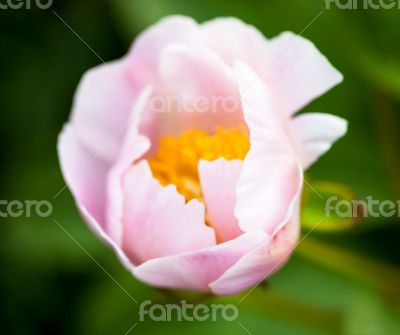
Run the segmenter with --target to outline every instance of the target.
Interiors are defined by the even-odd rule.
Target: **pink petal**
[[[173,15],[164,18],[147,29],[138,36],[129,53],[129,56],[131,63],[135,64],[135,68],[141,73],[148,73],[148,79],[152,78],[154,70],[158,68],[159,59],[161,51],[170,44],[179,44],[195,46],[200,44],[202,38],[198,24],[192,19],[188,17],[177,15]]]
[[[135,267],[118,244],[114,242],[114,241],[104,230],[99,224],[96,220],[88,211],[84,206],[79,206],[79,210],[82,216],[87,224],[94,234],[100,238],[103,242],[113,250],[120,261],[123,265],[128,271],[133,271],[131,270]]]
[[[309,113],[307,114],[303,114],[296,117],[292,121],[294,130],[298,139],[303,160],[303,166],[305,170],[312,165],[318,158],[329,150],[334,142],[347,133],[347,121],[339,117],[330,114],[314,113]]]
[[[264,78],[271,88],[273,92],[279,99],[280,107],[289,115],[298,111],[313,100],[323,94],[342,81],[344,77],[329,62],[325,56],[320,53],[313,43],[306,39],[289,32],[285,32],[270,41],[270,49],[271,57],[266,63],[260,76]]]
[[[102,65],[88,71],[81,80],[74,101],[73,109],[71,118],[80,140],[85,144],[85,146],[101,159],[111,162],[117,157],[121,144],[123,140],[129,115],[137,95],[143,86],[127,77],[127,63],[125,59],[111,63]]]
[[[238,220],[234,217],[234,210],[236,202],[236,194],[235,196],[236,185],[240,175],[242,167],[242,160],[234,160],[228,161],[222,158],[211,162],[202,160],[199,163],[199,174],[202,190],[205,200],[206,207],[210,225],[214,228],[219,242],[223,242],[228,241],[237,237],[243,233],[238,224]]]
[[[161,79],[158,87],[151,100],[150,109],[146,114],[147,124],[158,125],[142,130],[151,139],[153,144],[157,142],[158,138],[164,134],[179,133],[185,130],[194,128],[212,133],[215,132],[216,127],[235,127],[243,123],[243,117],[241,111],[241,104],[237,87],[232,70],[214,53],[209,49],[203,46],[190,47],[178,44],[173,44],[166,47],[161,53],[159,66]]]
[[[236,192],[237,200],[235,215],[238,219],[240,227],[245,231],[256,230],[263,230],[267,233],[272,234],[280,229],[290,219],[301,192],[303,173],[287,133],[287,120],[275,109],[269,92],[263,81],[246,65],[242,63],[236,63],[235,70],[237,74],[239,87],[242,94],[244,116],[250,131],[250,150],[244,161]]]
[[[215,233],[212,228],[205,225],[204,216],[205,212],[204,205],[197,200],[193,200],[185,204],[185,198],[178,193],[173,185],[162,187],[152,175],[147,161],[142,161],[129,168],[123,181],[123,247],[129,257],[139,263],[154,258],[190,252],[215,245]]]
[[[236,239],[208,248],[190,253],[182,254],[168,257],[153,259],[146,262],[135,268],[134,273],[138,278],[147,283],[154,286],[168,288],[180,288],[205,292],[210,291],[209,283],[216,280],[232,266],[244,255],[258,246],[265,243],[271,238],[264,233],[259,231],[254,231],[241,235]]]
[[[106,174],[109,167],[104,161],[97,159],[93,153],[80,143],[76,130],[71,124],[67,124],[64,128],[59,138],[58,145],[58,153],[62,171],[64,178],[75,198],[76,203],[87,208],[87,210],[104,229],[105,226],[105,215],[104,211],[105,203],[105,186]]]
[[[268,40],[254,27],[243,22],[236,18],[218,18],[202,24],[202,30],[205,37],[206,44],[219,55],[226,63],[232,67],[236,61],[241,61],[247,64],[257,71],[262,71],[263,65],[268,56]]]
[[[145,85],[154,84],[158,79],[158,64],[161,50],[170,43],[197,44],[201,37],[197,25],[192,19],[179,16],[172,16],[164,19],[141,34],[137,39],[128,55],[120,60],[99,66],[87,72],[80,82],[74,101],[72,120],[77,130],[80,139],[86,147],[102,159],[112,162],[117,158],[126,130],[126,125],[130,118],[130,113],[134,103]]]
[[[166,82],[171,93],[180,95],[184,97],[196,97],[199,93],[203,96],[207,97],[237,93],[233,72],[212,50],[202,46],[193,47],[177,44],[172,44],[163,49],[160,59],[159,67],[162,80]]]
[[[301,109],[310,102],[342,81],[343,77],[329,62],[311,42],[290,32],[286,32],[271,40],[267,39],[254,27],[234,18],[223,18],[206,22],[202,27],[207,45],[218,53],[227,64],[232,65],[237,61],[241,61],[249,65],[258,75],[266,80],[279,104],[279,109],[288,114],[292,114]]]
[[[295,247],[299,237],[300,227],[298,213],[299,211],[297,207],[296,214],[282,230],[281,229],[272,241],[266,241],[257,248],[252,250],[245,255],[234,265],[229,269],[219,278],[210,284],[212,292],[219,295],[230,295],[239,293],[244,290],[258,284],[271,275],[284,265]]]
[[[111,237],[120,244],[122,232],[122,206],[123,201],[122,186],[122,177],[124,173],[134,161],[138,159],[147,152],[151,145],[149,139],[139,133],[139,124],[140,124],[152,91],[151,87],[146,87],[140,94],[131,112],[130,118],[126,125],[126,135],[120,149],[119,155],[115,163],[111,168],[107,177],[107,198],[108,200],[106,209],[107,211],[107,230]]]

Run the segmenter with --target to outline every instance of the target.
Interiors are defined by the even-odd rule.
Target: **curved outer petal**
[[[82,79],[77,90],[74,101],[71,121],[75,128],[80,139],[98,158],[106,161],[112,163],[117,156],[125,133],[125,126],[129,118],[132,107],[137,95],[141,89],[141,85],[132,81],[128,76],[127,61],[124,59],[115,62],[101,65],[87,72]]]
[[[335,69],[329,62],[325,56],[320,53],[313,43],[302,37],[289,32],[285,32],[270,41],[270,54],[272,57],[261,74],[278,98],[280,107],[288,114],[292,114],[298,111],[313,100],[326,92],[338,84],[343,80],[342,74]]]
[[[84,206],[79,205],[78,207],[81,214],[88,226],[92,231],[96,235],[108,246],[112,249],[122,264],[128,271],[132,272],[134,266],[122,249],[118,244],[113,241],[109,235],[104,230],[95,219]]]
[[[254,27],[236,18],[230,17],[226,18],[218,18],[206,22],[201,25],[202,30],[207,45],[219,55],[232,68],[236,61],[241,61],[251,66],[257,72],[262,71],[264,65],[269,53],[268,40]]]
[[[193,46],[197,46],[202,43],[203,37],[200,31],[199,26],[196,21],[189,17],[177,15],[172,15],[162,19],[144,31],[138,36],[129,53],[130,62],[135,66],[135,69],[141,73],[148,73],[148,78],[152,78],[154,70],[158,68],[160,53],[166,47],[172,44],[179,44]],[[131,75],[135,75],[134,71]]]
[[[155,83],[158,79],[158,64],[161,50],[166,46],[172,43],[178,43],[192,45],[198,45],[202,37],[197,23],[189,18],[181,16],[171,16],[162,20],[139,35],[128,55],[120,60],[101,65],[88,71],[81,80],[75,96],[71,120],[76,128],[79,137],[86,147],[100,158],[112,163],[118,155],[126,130],[126,124],[130,118],[130,113],[138,95],[146,85]]]
[[[254,285],[258,285],[262,281],[270,276],[285,264],[296,245],[300,234],[299,211],[299,204],[297,204],[296,212],[287,225],[279,231],[272,241],[267,241],[245,255],[219,278],[210,284],[212,292],[219,295],[227,295],[236,294]]]
[[[244,234],[233,240],[208,248],[189,253],[168,257],[152,259],[140,265],[134,269],[134,273],[138,278],[147,283],[158,287],[171,288],[177,288],[208,292],[210,291],[209,283],[215,281],[233,265],[244,255],[258,246],[266,243],[270,240],[270,236],[260,231],[253,231]]]
[[[300,144],[299,150],[300,149],[303,161],[303,168],[306,169],[312,165],[318,158],[329,150],[334,142],[347,133],[347,121],[339,117],[330,114],[314,113],[307,113],[295,117],[292,122],[294,132]]]
[[[296,203],[300,196],[303,179],[303,173],[285,128],[285,122],[289,122],[283,116],[277,113],[271,100],[270,93],[260,78],[246,65],[238,62],[235,67],[239,88],[242,94],[244,116],[250,131],[250,150],[244,161],[241,175],[236,189],[237,202],[234,215],[238,218],[240,227],[245,231],[256,230],[263,230],[267,233],[273,234],[283,227],[291,217]]]
[[[199,165],[199,176],[207,210],[207,216],[209,220],[209,224],[214,228],[219,242],[223,242],[228,241],[237,237],[243,233],[238,224],[238,220],[234,217],[234,210],[236,202],[236,196],[235,192],[237,183],[242,169],[242,160],[234,160],[228,161],[225,159],[221,158],[214,161],[210,161],[200,160]]]
[[[67,124],[60,135],[58,143],[58,153],[62,172],[66,182],[74,196],[76,203],[87,208],[87,209],[99,224],[104,228],[105,224],[104,210],[105,204],[105,183],[108,166],[104,161],[97,159],[95,155],[81,144],[78,137],[77,132],[71,124]]]
[[[122,182],[122,178],[123,174],[134,161],[138,159],[147,152],[151,144],[148,138],[139,133],[139,125],[141,121],[150,97],[152,91],[152,87],[146,87],[140,94],[132,110],[129,121],[126,125],[126,133],[124,141],[121,145],[120,152],[115,164],[110,169],[107,178],[107,204],[106,208],[107,226],[107,230],[110,235],[117,243],[121,243],[122,227],[122,205],[123,201]]]
[[[268,40],[255,28],[235,18],[219,18],[203,24],[203,31],[207,44],[221,56],[228,64],[232,65],[237,61],[241,61],[252,67],[261,77],[265,79],[279,105],[279,108],[289,115],[298,111],[310,102],[342,81],[343,77],[329,62],[311,42],[300,36],[287,31],[275,38]]]
[[[129,168],[124,177],[123,184],[123,236],[122,240],[123,248],[130,258],[138,263],[154,258],[190,252],[211,246],[216,244],[214,230],[205,224],[205,206],[197,200],[192,200],[186,204],[183,196],[178,193],[175,186],[162,187],[152,175],[150,167],[147,161],[142,161]]]

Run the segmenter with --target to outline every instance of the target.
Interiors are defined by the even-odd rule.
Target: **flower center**
[[[217,128],[216,133],[212,135],[199,130],[189,130],[184,132],[177,136],[169,135],[161,137],[158,149],[152,158],[149,159],[149,163],[155,178],[164,186],[174,184],[177,188],[178,192],[184,196],[187,202],[195,198],[203,202],[203,197],[198,172],[198,163],[200,159],[212,161],[222,157],[228,160],[237,159],[243,160],[249,150],[250,146],[248,135],[244,127],[241,129],[234,128],[230,129]]]

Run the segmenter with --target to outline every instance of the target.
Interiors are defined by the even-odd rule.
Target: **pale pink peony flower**
[[[297,111],[341,81],[343,77],[310,42],[287,31],[269,41],[253,27],[233,18],[219,18],[200,25],[188,17],[174,16],[164,19],[140,35],[127,56],[89,71],[80,83],[75,99],[71,119],[60,136],[58,148],[63,174],[88,225],[109,245],[114,249],[125,266],[134,276],[151,285],[168,288],[181,288],[218,294],[235,294],[256,284],[275,271],[284,263],[297,243],[299,235],[299,209],[304,170],[329,149],[334,141],[346,133],[347,123],[342,119],[328,114],[312,113],[293,116]]]

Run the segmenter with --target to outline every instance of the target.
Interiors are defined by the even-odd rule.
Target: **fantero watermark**
[[[155,95],[151,97],[147,103],[147,107],[154,113],[172,113],[170,112],[179,113],[236,113],[241,107],[241,102],[239,98],[234,96],[208,96],[162,95]]]
[[[53,206],[49,201],[43,200],[27,200],[23,201],[17,200],[0,200],[0,217],[3,218],[12,217],[12,218],[37,216],[42,217],[47,217],[51,215],[53,211]]]
[[[21,9],[31,9],[36,8],[45,10],[50,8],[53,4],[53,0],[0,0],[0,9],[10,9],[14,10]]]
[[[159,322],[182,321],[215,321],[219,320],[234,321],[239,317],[239,311],[237,307],[231,304],[213,304],[209,305],[203,304],[189,304],[186,300],[182,300],[179,304],[168,304],[164,305],[158,304],[153,304],[151,300],[147,300],[140,303],[139,316],[140,321],[145,321],[147,318],[153,321]]]
[[[358,9],[391,9],[395,8],[400,9],[400,0],[325,0],[326,5],[326,9],[336,8],[341,9],[349,9],[353,10]]]
[[[338,196],[333,196],[327,199],[325,209],[326,216],[329,217],[333,214],[339,217],[345,218],[366,217],[370,216],[375,218],[382,217],[391,217],[396,216],[400,217],[400,200],[395,202],[390,200],[377,200],[370,196],[365,199],[367,200],[354,200],[350,201],[346,200],[338,200]]]

